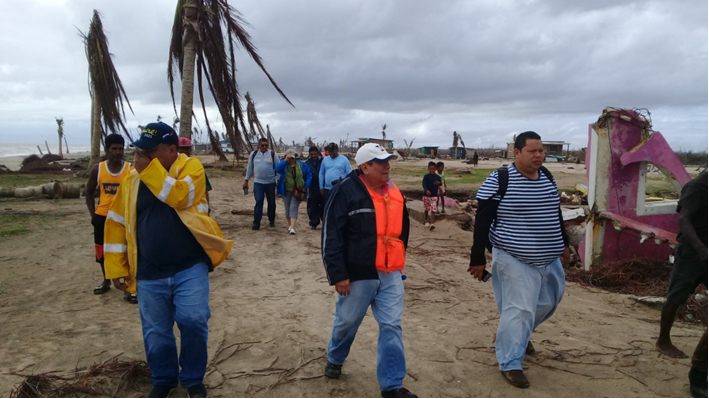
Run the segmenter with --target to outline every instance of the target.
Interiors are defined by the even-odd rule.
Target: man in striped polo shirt
[[[529,383],[522,370],[522,363],[525,353],[531,354],[535,351],[529,339],[533,330],[554,313],[563,296],[565,285],[565,277],[560,257],[568,260],[568,241],[561,216],[559,193],[552,176],[542,165],[544,154],[541,138],[536,132],[525,132],[516,137],[514,150],[515,162],[504,170],[500,169],[492,173],[483,184],[477,194],[479,205],[470,265],[467,272],[482,281],[486,263],[484,248],[492,249],[492,282],[497,305],[501,316],[496,337],[496,354],[501,372],[509,383],[520,388],[527,388]]]

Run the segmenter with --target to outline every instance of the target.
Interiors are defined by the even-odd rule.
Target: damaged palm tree
[[[89,85],[92,101],[91,128],[91,151],[90,164],[88,170],[96,163],[100,161],[100,147],[102,139],[106,134],[106,130],[117,133],[121,130],[132,141],[130,134],[124,123],[125,115],[123,102],[126,102],[131,112],[133,112],[121,81],[113,63],[108,47],[108,39],[104,33],[99,11],[95,10],[87,33],[79,32],[84,41],[86,54],[89,67]]]
[[[175,79],[174,70],[179,71],[182,82],[179,137],[190,137],[193,114],[193,103],[195,76],[195,65],[199,97],[204,115],[208,135],[213,149],[221,160],[226,160],[219,144],[219,136],[211,127],[207,114],[204,97],[203,80],[206,80],[209,89],[215,101],[226,130],[227,136],[238,158],[239,149],[246,149],[244,137],[238,133],[237,120],[244,129],[243,115],[236,78],[236,68],[235,49],[239,44],[261,69],[278,92],[289,104],[293,105],[266,70],[263,62],[244,27],[246,23],[240,13],[228,4],[226,0],[178,0],[173,24],[167,75],[174,106],[177,113],[173,88]]]

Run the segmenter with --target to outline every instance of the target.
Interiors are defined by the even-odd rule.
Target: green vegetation
[[[708,159],[708,155],[707,151],[699,152],[701,151],[685,151],[682,150],[678,151],[674,151],[683,165],[707,165]]]
[[[0,215],[0,237],[6,237],[20,235],[30,233],[32,229],[47,223],[47,217],[40,214],[14,214],[12,215]]]

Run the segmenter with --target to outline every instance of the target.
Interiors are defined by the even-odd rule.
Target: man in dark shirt
[[[179,383],[186,388],[190,397],[206,397],[207,392],[203,383],[208,357],[209,282],[208,273],[227,256],[232,243],[224,239],[216,223],[209,217],[205,194],[205,182],[204,169],[198,159],[178,154],[178,135],[169,125],[160,122],[148,124],[143,130],[140,139],[132,143],[136,150],[134,172],[122,182],[107,218],[106,235],[106,271],[117,288],[137,292],[147,362],[152,372],[153,389],[148,397],[166,397]],[[173,330],[175,322],[180,330],[180,346],[179,357]]]
[[[679,219],[679,232],[677,238],[679,243],[675,256],[675,262],[668,290],[667,300],[662,310],[660,332],[656,345],[657,349],[664,354],[677,358],[687,358],[686,354],[673,345],[670,338],[670,333],[677,311],[680,306],[684,305],[700,284],[707,286],[707,218],[708,203],[707,198],[707,170],[686,184],[682,189],[678,205]],[[695,350],[692,360],[692,367],[689,374],[691,392],[694,397],[707,397],[707,334],[706,329],[704,334]]]
[[[319,172],[323,159],[318,148],[312,145],[309,149],[309,157],[304,163],[310,168],[312,179],[308,189],[307,210],[310,228],[315,230],[322,220],[324,204],[324,198],[320,191],[319,178]]]
[[[425,227],[434,230],[435,216],[437,211],[438,197],[438,188],[441,184],[441,177],[436,173],[437,169],[437,166],[435,162],[431,161],[428,165],[428,173],[424,175],[422,183],[424,194],[423,198],[425,223]]]

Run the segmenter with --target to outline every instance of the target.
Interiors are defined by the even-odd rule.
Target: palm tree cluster
[[[226,0],[177,0],[169,51],[167,74],[174,109],[177,115],[174,86],[178,73],[182,84],[179,118],[174,118],[173,127],[179,126],[179,137],[191,137],[193,133],[202,131],[192,128],[194,87],[196,78],[198,93],[206,124],[207,135],[215,152],[222,160],[226,160],[219,142],[220,135],[211,126],[205,103],[203,81],[207,84],[226,129],[226,136],[234,149],[237,157],[240,151],[252,150],[251,142],[266,136],[275,148],[275,142],[268,127],[264,130],[257,116],[254,102],[247,93],[247,117],[243,115],[239,90],[236,78],[236,48],[243,48],[264,73],[278,92],[289,104],[293,105],[266,70],[262,60],[244,27],[248,25],[240,13],[228,4]],[[89,69],[89,89],[92,99],[92,138],[91,165],[100,160],[100,143],[108,130],[114,133],[121,131],[132,141],[132,137],[125,125],[124,101],[132,111],[129,101],[112,61],[99,12],[95,10],[87,33],[79,32],[84,42]]]
[[[211,127],[205,106],[203,81],[207,82],[208,87],[214,99],[226,129],[226,134],[237,155],[240,150],[251,150],[251,143],[254,133],[254,124],[259,130],[259,135],[263,136],[263,130],[257,119],[254,106],[248,122],[252,130],[246,130],[236,76],[236,66],[235,49],[240,46],[262,70],[276,90],[289,104],[293,105],[267,71],[260,56],[249,35],[243,27],[247,24],[240,13],[228,4],[226,0],[178,0],[172,30],[167,74],[174,106],[177,113],[173,88],[175,79],[175,71],[179,72],[182,83],[180,118],[180,137],[191,137],[191,121],[194,115],[192,108],[196,65],[196,77],[199,96],[206,124],[207,133],[213,148],[219,157],[225,159],[218,142],[219,136]],[[249,105],[254,103],[247,100],[247,114]],[[237,120],[243,131],[238,130]]]

